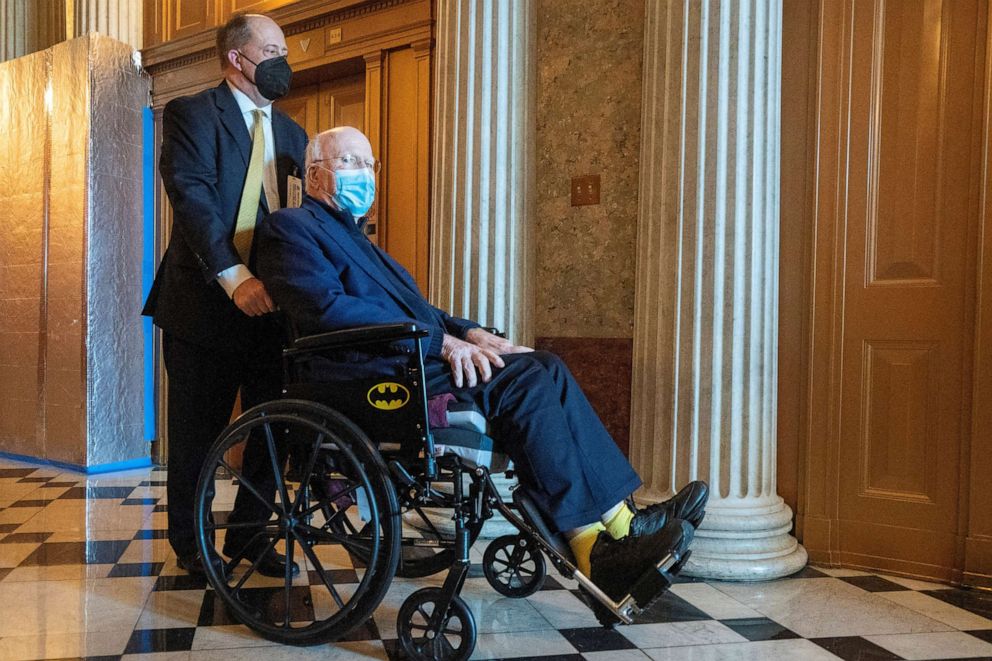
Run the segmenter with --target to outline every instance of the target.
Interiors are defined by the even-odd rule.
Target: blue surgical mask
[[[375,198],[375,180],[373,172],[367,168],[358,169],[334,170],[336,191],[332,199],[338,207],[351,213],[356,219],[364,216],[370,209]]]

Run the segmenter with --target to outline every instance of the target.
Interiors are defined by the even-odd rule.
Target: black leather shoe
[[[281,578],[285,577],[286,563],[286,556],[273,550],[263,555],[255,568],[256,572],[266,577]],[[242,560],[254,564],[259,557],[264,551],[267,545],[266,543],[257,543],[242,555]],[[223,552],[233,559],[236,555],[241,555],[242,546],[234,542],[227,542],[224,547]],[[291,576],[298,576],[300,571],[299,565],[294,561],[291,568]]]
[[[187,556],[177,556],[177,565],[191,576],[205,577],[206,573],[203,563],[202,556],[198,552]],[[224,574],[224,564],[220,558],[213,558],[212,561],[217,571],[222,575]]]
[[[629,535],[617,541],[605,531],[600,533],[591,551],[590,562],[591,566],[590,579],[615,602],[629,594],[638,579],[670,554],[675,555],[676,561],[673,567],[681,569],[681,561],[686,554],[693,537],[694,529],[688,522],[673,519],[657,532],[640,536]]]
[[[708,498],[708,487],[704,481],[693,481],[680,490],[674,497],[666,501],[635,510],[635,514],[630,527],[630,536],[640,536],[649,535],[663,529],[669,521],[677,519],[687,522],[695,529],[699,526],[705,514],[705,508]]]

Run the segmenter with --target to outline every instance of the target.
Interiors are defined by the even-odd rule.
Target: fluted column
[[[720,579],[759,580],[787,575],[805,566],[806,552],[790,534],[793,514],[776,492],[776,438],[781,31],[781,0],[647,0],[645,41],[640,200],[635,320],[631,458],[645,482],[644,498],[660,500],[691,479],[707,480],[712,493],[707,515],[697,534],[686,573]]]
[[[93,32],[112,37],[139,50],[142,45],[142,8],[145,3],[132,0],[74,0],[74,33],[78,36]]]
[[[533,340],[530,285],[534,259],[533,242],[528,237],[533,195],[533,22],[534,3],[529,0],[496,0],[487,3],[470,0],[439,0],[437,17],[437,90],[435,99],[431,233],[430,298],[434,304],[454,314],[504,329],[514,343],[528,343]]]
[[[66,32],[65,0],[0,0],[0,61],[9,60],[47,48],[68,38]]]

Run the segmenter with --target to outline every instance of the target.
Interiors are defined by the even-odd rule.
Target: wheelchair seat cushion
[[[466,429],[455,426],[433,430],[435,456],[450,455],[458,456],[468,468],[485,467],[494,473],[502,472],[507,469],[509,462],[507,457],[494,449],[494,442],[492,438],[473,429]]]

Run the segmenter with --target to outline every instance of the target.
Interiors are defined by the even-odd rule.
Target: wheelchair
[[[198,481],[195,504],[196,537],[208,581],[231,615],[264,637],[283,644],[310,645],[340,640],[368,621],[396,578],[419,578],[448,573],[408,596],[398,611],[396,626],[400,647],[412,659],[460,660],[470,658],[478,635],[473,614],[459,594],[470,568],[469,551],[486,521],[497,511],[519,532],[492,539],[485,551],[481,568],[490,585],[503,596],[527,597],[543,587],[549,560],[563,577],[576,580],[586,601],[605,627],[629,622],[667,589],[689,556],[688,539],[640,577],[629,594],[615,602],[577,569],[566,540],[549,528],[523,488],[514,489],[511,503],[503,502],[491,475],[512,470],[486,431],[486,422],[478,411],[464,405],[447,407],[448,427],[431,428],[421,343],[428,333],[411,323],[342,330],[294,339],[284,351],[284,398],[248,409],[224,430],[210,449]],[[354,381],[329,383],[306,382],[305,366],[316,357],[359,351],[385,352],[399,348],[403,353],[402,377],[392,379],[356,374]],[[239,489],[251,496],[267,515],[255,521],[232,521],[229,514]],[[250,443],[269,459],[262,478],[248,476],[239,459]],[[275,551],[287,557],[285,576],[263,576],[258,569],[262,555]],[[293,561],[301,568],[294,576]]]

